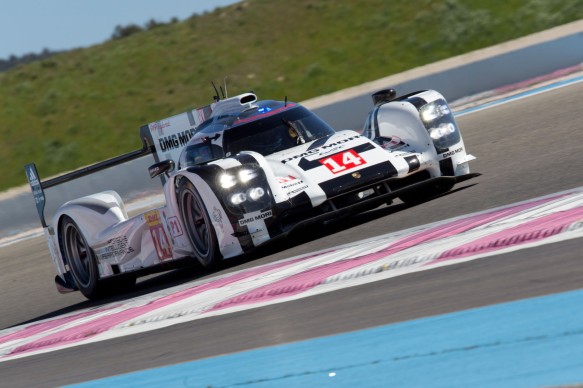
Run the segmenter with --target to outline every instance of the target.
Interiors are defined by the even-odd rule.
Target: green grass
[[[92,163],[139,148],[138,128],[142,125],[210,102],[213,94],[210,79],[220,84],[226,76],[230,96],[253,89],[261,98],[289,99],[299,101],[397,73],[405,70],[583,18],[583,0],[363,0],[248,0],[176,23],[162,26],[102,44],[57,55],[42,61],[18,67],[0,74],[0,130],[2,149],[0,161],[4,171],[0,190],[26,183],[23,164],[35,161],[41,174],[45,177]]]

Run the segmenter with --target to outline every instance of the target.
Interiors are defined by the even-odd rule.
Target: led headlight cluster
[[[429,122],[447,115],[451,113],[450,109],[444,100],[438,100],[424,106],[420,109],[420,113],[421,117],[424,122]]]
[[[260,187],[255,187],[249,189],[244,192],[239,192],[232,194],[229,198],[230,202],[234,205],[239,205],[247,201],[253,201],[255,202],[260,201],[265,194],[265,190]]]
[[[419,111],[420,117],[429,134],[432,139],[438,153],[442,153],[450,147],[458,143],[461,139],[460,134],[450,109],[445,100],[439,99],[423,106]]]
[[[226,173],[222,174],[219,178],[219,182],[222,188],[229,189],[233,187],[239,183],[246,183],[258,176],[257,170],[252,169],[248,168],[238,170],[236,173]]]
[[[431,138],[435,141],[437,141],[447,136],[455,133],[456,129],[456,127],[451,123],[442,123],[437,127],[429,129],[429,133]]]
[[[218,178],[218,183],[225,191],[226,204],[235,212],[248,212],[262,209],[269,204],[268,187],[265,176],[258,166],[249,167],[245,166],[228,170]]]

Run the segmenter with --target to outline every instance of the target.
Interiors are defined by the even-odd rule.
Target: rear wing
[[[134,160],[152,153],[156,163],[166,160],[173,160],[177,166],[180,154],[194,133],[196,127],[209,118],[215,103],[201,108],[192,110],[158,121],[142,126],[139,131],[142,144],[142,148],[138,150],[103,161],[48,180],[42,181],[38,173],[35,163],[30,163],[24,166],[27,179],[30,185],[42,226],[47,227],[44,212],[46,200],[44,190],[102,170]]]

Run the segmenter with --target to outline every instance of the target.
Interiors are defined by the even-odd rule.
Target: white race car
[[[133,286],[138,276],[155,269],[166,269],[163,264],[192,256],[206,267],[211,267],[219,261],[240,255],[306,224],[337,218],[377,207],[397,197],[406,202],[417,202],[448,191],[457,183],[480,175],[470,173],[468,162],[475,158],[467,153],[461,135],[446,101],[439,93],[429,90],[398,97],[392,88],[373,94],[374,107],[366,119],[363,131],[335,130],[306,108],[294,102],[269,100],[259,101],[252,92],[221,99],[216,96],[214,104],[140,127],[143,149],[49,180],[41,182],[34,164],[27,164],[25,168],[57,272],[55,282],[60,293],[79,290],[88,298],[97,298]],[[130,218],[119,195],[111,190],[72,200],[60,206],[49,225],[44,218],[44,189],[152,153],[156,162],[149,170],[151,178],[161,177],[166,205]]]

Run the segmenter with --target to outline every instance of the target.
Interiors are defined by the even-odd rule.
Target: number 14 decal
[[[318,160],[328,168],[331,172],[335,174],[367,163],[358,153],[353,150],[347,150],[347,151],[340,153],[335,154],[323,159]]]

